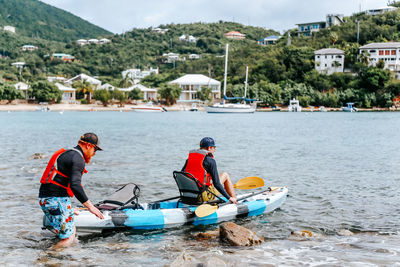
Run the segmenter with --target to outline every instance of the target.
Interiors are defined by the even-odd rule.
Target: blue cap
[[[200,148],[214,147],[216,146],[215,143],[214,139],[210,137],[204,137],[200,142]]]

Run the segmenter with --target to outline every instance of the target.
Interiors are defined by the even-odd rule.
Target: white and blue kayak
[[[200,217],[196,216],[195,211],[198,206],[194,206],[183,204],[178,201],[170,201],[147,203],[140,203],[139,208],[123,208],[111,210],[102,210],[105,219],[100,219],[86,210],[80,211],[79,215],[75,216],[75,223],[78,233],[84,234],[93,233],[100,233],[105,231],[122,230],[146,230],[163,229],[177,227],[187,224],[198,225],[205,225],[214,224],[239,218],[255,216],[271,212],[280,207],[286,199],[288,192],[287,187],[275,187],[267,190],[240,195],[238,204],[231,204],[225,203],[219,206],[216,212],[204,217]],[[46,220],[44,220],[44,226],[46,226]]]

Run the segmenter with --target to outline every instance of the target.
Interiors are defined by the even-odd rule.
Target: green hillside
[[[127,85],[122,79],[121,72],[129,68],[140,68],[159,67],[160,74],[146,77],[141,83],[153,87],[160,87],[175,78],[187,73],[201,73],[223,81],[225,44],[230,43],[227,96],[243,95],[244,88],[245,67],[249,65],[249,93],[251,98],[257,98],[266,105],[285,104],[293,97],[298,97],[302,106],[312,105],[338,107],[347,102],[356,102],[358,107],[370,107],[375,106],[388,107],[393,104],[392,99],[400,93],[400,84],[389,71],[383,69],[384,64],[379,64],[375,67],[367,67],[366,55],[358,56],[360,46],[372,42],[400,41],[400,9],[380,15],[372,16],[357,14],[345,18],[344,24],[319,31],[309,37],[297,36],[297,29],[290,30],[291,38],[291,46],[287,45],[287,32],[275,45],[263,46],[257,44],[257,40],[272,35],[280,35],[276,31],[230,22],[175,24],[162,25],[158,27],[169,30],[164,34],[155,32],[152,28],[133,30],[120,35],[109,36],[111,43],[100,45],[93,44],[81,46],[76,43],[76,38],[64,43],[4,32],[0,34],[0,54],[5,56],[0,62],[0,77],[9,81],[21,80],[31,82],[52,75],[71,77],[80,73],[97,76],[104,82],[108,82],[116,86]],[[314,68],[314,50],[330,47],[345,50],[345,67],[352,73],[337,73],[328,76],[317,72]],[[66,53],[75,56],[75,62],[66,62],[50,59],[51,53]],[[246,35],[246,40],[233,40],[225,38],[223,34],[231,31],[238,31]],[[170,52],[179,54],[183,60],[167,64],[163,55]],[[10,64],[17,61],[23,61],[27,63],[20,77],[17,69]],[[38,46],[37,50],[30,52],[21,51],[21,46],[28,43]],[[183,34],[187,36],[192,35],[198,40],[194,43],[183,42],[178,39]],[[195,60],[188,60],[189,54],[198,54],[202,58]],[[357,44],[357,20],[360,24],[360,38]]]
[[[60,41],[64,42],[84,38],[96,38],[100,36],[110,35],[111,33],[80,18],[70,13],[36,0],[0,0],[0,26],[2,27],[6,25],[14,26],[16,29],[16,34],[50,40]]]

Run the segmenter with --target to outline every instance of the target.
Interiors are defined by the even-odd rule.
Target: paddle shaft
[[[258,195],[263,193],[272,191],[269,187],[268,189],[263,191],[251,193],[250,195],[242,197],[236,200],[238,201],[238,202],[242,200],[246,199],[253,196]],[[225,203],[218,204],[217,203],[218,207],[224,206],[229,204],[233,204],[229,202],[225,202]]]

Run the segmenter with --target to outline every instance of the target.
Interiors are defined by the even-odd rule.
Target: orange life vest
[[[61,148],[53,154],[49,161],[49,162],[44,172],[40,181],[43,184],[47,184],[49,183],[54,184],[63,188],[67,190],[68,195],[71,197],[75,196],[70,187],[70,183],[68,183],[68,186],[64,186],[57,182],[53,180],[53,179],[57,173],[58,174],[63,177],[68,178],[70,178],[69,177],[62,173],[57,169],[57,160],[61,154],[65,152],[70,150],[74,150],[78,152],[83,157],[82,153],[79,150],[75,149],[71,149],[67,150],[63,148]],[[83,173],[87,173],[87,169],[84,169]]]
[[[209,155],[213,157],[212,153],[208,151],[201,149],[197,149],[199,150],[193,150],[189,152],[189,155],[186,166],[185,171],[191,174],[204,186],[204,185],[208,187],[212,185],[212,181],[211,176],[204,168],[203,166],[203,162],[206,156]]]

